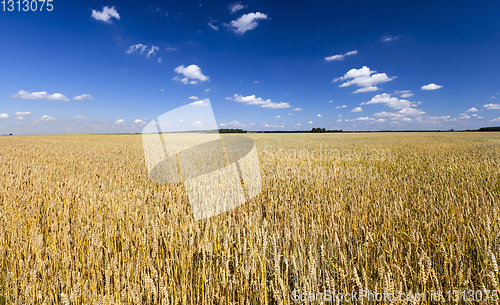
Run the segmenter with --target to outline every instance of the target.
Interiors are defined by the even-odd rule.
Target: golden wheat
[[[259,149],[263,185],[261,194],[238,208],[205,220],[195,222],[182,184],[158,184],[149,179],[144,160],[141,137],[133,135],[18,136],[0,138],[0,304],[291,304],[293,290],[316,293],[329,289],[341,292],[365,290],[384,292],[425,292],[457,290],[498,290],[500,249],[500,135],[495,133],[380,133],[376,134],[271,135],[267,134],[249,134]]]

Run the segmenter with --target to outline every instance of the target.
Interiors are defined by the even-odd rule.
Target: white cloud
[[[359,93],[368,92],[377,91],[381,89],[376,86],[368,86],[370,87],[366,87],[355,90],[353,93]]]
[[[93,96],[89,94],[84,94],[77,96],[73,97],[73,100],[93,100]]]
[[[422,86],[421,89],[422,90],[428,90],[426,91],[432,90],[436,90],[442,88],[443,86],[435,84],[436,83],[430,83],[430,84]]]
[[[117,120],[115,123],[118,124],[122,123],[125,121],[122,119]]]
[[[400,99],[395,97],[391,97],[391,95],[387,93],[382,93],[384,94],[379,94],[373,97],[370,101],[361,103],[361,105],[378,104],[384,104],[389,107],[396,109],[403,109],[408,108],[412,106],[416,106],[416,104],[404,99]]]
[[[363,121],[374,120],[373,118],[365,117],[361,117],[354,119],[358,121]]]
[[[470,119],[471,117],[471,116],[465,113],[461,113],[459,118],[462,119]]]
[[[184,75],[186,77],[181,79],[176,76],[177,77],[174,77],[175,80],[179,80],[185,84],[189,83],[192,84],[197,84],[198,80],[203,82],[209,80],[209,77],[203,74],[199,66],[195,64],[193,64],[186,67],[184,67],[184,65],[179,66],[173,70],[177,73]],[[190,80],[188,79],[194,79],[192,80],[188,81]]]
[[[245,96],[235,94],[232,98],[230,97],[225,99],[233,99],[237,102],[244,103],[247,105],[257,105],[263,108],[287,108],[292,107],[287,103],[281,102],[279,103],[273,102],[269,99],[265,100],[259,97],[258,99],[255,95]]]
[[[376,113],[372,116],[377,117],[388,117],[394,120],[398,119],[402,119],[408,116],[414,116],[421,115],[425,114],[425,112],[419,109],[409,108],[405,108],[407,109],[401,109],[400,111],[396,112],[388,112],[384,111],[377,113]]]
[[[498,117],[498,118],[490,120],[491,121],[493,122],[500,121],[500,117]]]
[[[49,121],[56,120],[56,118],[46,115],[43,115],[40,119],[40,120],[45,121]]]
[[[136,119],[134,122],[134,124],[137,124],[142,125],[147,123],[145,121],[140,119]]]
[[[276,120],[278,120],[282,117],[279,115],[273,118]]]
[[[351,112],[362,112],[363,111],[362,107],[357,107],[353,109],[352,108]]]
[[[312,124],[313,122],[314,121],[309,121],[308,124]]]
[[[344,108],[348,107],[345,105],[341,105],[343,106],[337,106],[334,108],[338,109],[340,108]]]
[[[402,98],[406,98],[410,97],[414,95],[411,91],[412,90],[397,90],[393,93],[400,96]]]
[[[189,83],[189,79],[187,77],[183,78],[178,78],[180,77],[176,76],[172,79],[175,80],[177,80],[185,84],[188,84]],[[195,83],[197,83],[196,81]]]
[[[81,115],[76,116],[77,119],[84,119],[88,116]]]
[[[198,100],[198,101],[191,103],[190,104],[190,105],[201,106],[207,106],[208,104],[209,103],[205,103],[201,100]]]
[[[20,90],[20,91],[12,96],[13,98],[34,99],[42,99],[53,100],[66,101],[70,101],[67,97],[60,93],[55,93],[51,95],[47,94],[47,92],[46,91],[36,92],[29,93],[29,92],[22,90]]]
[[[294,108],[293,111],[302,111],[302,108]]]
[[[161,58],[163,57],[159,57],[158,59],[158,63],[161,63],[163,59]]]
[[[190,97],[189,98],[189,99],[196,100],[198,100],[198,97],[196,96],[192,96]]]
[[[320,114],[318,114],[317,117],[322,118],[322,115]]]
[[[382,40],[384,42],[388,42],[399,39],[401,36],[399,35],[395,36],[389,35],[387,35],[383,37]]]
[[[208,94],[209,93],[211,89],[205,89],[205,93]]]
[[[251,13],[243,15],[239,18],[235,20],[231,21],[231,23],[225,26],[229,26],[232,30],[238,34],[244,34],[246,31],[255,29],[258,25],[258,20],[266,19],[269,17],[265,14],[260,12],[255,12],[257,13]]]
[[[144,52],[147,47],[146,45],[140,44],[136,44],[131,46],[130,46],[128,50],[126,52],[127,54],[131,54],[134,53],[139,50],[141,54]]]
[[[169,47],[165,50],[170,51],[180,51],[176,48],[172,47]]]
[[[473,107],[469,109],[465,112],[478,112],[479,110],[477,108]]]
[[[220,30],[218,29],[220,28],[212,23],[217,21],[215,20],[211,20],[211,22],[210,20],[208,24],[209,26],[209,27],[216,31]]]
[[[482,106],[489,110],[499,110],[500,108],[500,104],[496,104],[490,103],[491,104],[486,104]]]
[[[357,50],[353,50],[353,51],[348,52],[344,54],[335,55],[327,57],[325,57],[325,60],[328,61],[342,60],[347,56],[358,54],[358,52]]]
[[[24,117],[20,116],[16,117],[16,120],[20,120],[21,121],[25,120]]]
[[[235,13],[249,6],[247,5],[242,5],[241,2],[237,2],[235,3],[229,4],[229,7],[230,13]]]
[[[147,57],[151,57],[150,56],[155,54],[158,50],[159,52],[159,47],[155,46],[152,46],[148,52]]]
[[[27,112],[23,112],[19,111],[15,113],[15,115],[22,116],[31,115],[32,113],[28,111]]]
[[[102,10],[103,11],[100,11],[92,10],[92,15],[90,16],[96,20],[102,21],[107,23],[111,23],[111,18],[115,18],[120,21],[120,17],[117,11],[113,5],[111,8],[108,6],[104,6]]]
[[[331,100],[327,103],[333,103],[333,100]]]
[[[137,52],[138,52],[141,54],[143,54],[148,48],[148,46],[146,45],[140,44],[137,44],[130,46],[128,50],[126,52],[127,54],[131,54]],[[158,50],[159,52],[159,47],[155,46],[151,46],[147,52],[146,57],[150,57],[150,56],[155,54]],[[161,61],[162,60],[158,61],[161,62]]]
[[[0,114],[0,119],[9,118],[10,117],[7,113],[4,113]]]
[[[339,87],[346,87],[354,84],[360,87],[371,87],[381,83],[387,82],[393,80],[396,76],[389,78],[385,73],[381,73],[373,74],[378,71],[372,71],[368,66],[363,66],[362,68],[358,69],[353,68],[347,72],[344,76],[335,79],[331,82],[343,81],[349,79],[351,79],[341,84]],[[368,91],[373,91],[372,89]]]

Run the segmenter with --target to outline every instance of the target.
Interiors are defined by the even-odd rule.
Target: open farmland
[[[360,291],[429,293],[438,291],[499,290],[500,230],[500,133],[444,133],[248,134],[258,147],[262,174],[262,193],[238,208],[208,219],[194,221],[184,188],[181,184],[159,184],[148,178],[140,135],[5,136],[0,139],[0,304],[291,304],[293,290],[316,293],[328,290],[342,292]]]

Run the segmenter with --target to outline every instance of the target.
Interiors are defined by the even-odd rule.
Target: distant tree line
[[[219,133],[247,133],[247,131],[242,129],[219,129]]]
[[[478,129],[477,131],[500,131],[500,126],[496,127],[483,127]]]

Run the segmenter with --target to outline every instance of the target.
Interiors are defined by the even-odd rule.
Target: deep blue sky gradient
[[[227,9],[233,1],[54,1],[53,12],[0,12],[0,113],[9,116],[0,119],[0,133],[73,133],[142,131],[143,125],[133,123],[138,119],[147,122],[168,111],[193,101],[189,97],[210,98],[217,121],[224,126],[255,130],[324,128],[349,130],[422,129],[461,129],[500,125],[500,109],[488,109],[487,104],[500,104],[500,59],[500,1],[240,1],[247,7],[233,14]],[[414,95],[406,99],[419,104],[415,108],[426,113],[416,116],[408,116],[406,120],[386,118],[386,122],[376,122],[376,113],[399,111],[382,104],[362,105],[363,112],[350,112],[378,94],[388,93],[395,97],[395,90],[411,90]],[[378,85],[380,91],[352,94],[358,86],[338,87],[342,82],[332,83],[333,79],[342,76],[351,69],[365,66],[396,79]],[[194,84],[185,84],[171,79],[180,75],[173,71],[178,66],[196,64],[211,80]],[[268,20],[259,20],[256,28],[239,35],[225,25],[247,13],[266,13]],[[235,94],[260,97],[290,104],[290,108],[269,109],[225,99]],[[64,94],[71,101],[33,100],[11,97],[20,91]],[[92,19],[92,10],[101,11],[104,6],[114,6],[121,18],[110,23]],[[153,56],[126,53],[129,47],[139,43],[160,48]],[[326,61],[325,57],[353,51],[359,52],[340,61]],[[430,82],[444,87],[426,92],[420,88]],[[71,99],[80,94],[90,94],[95,99],[79,101]],[[18,120],[17,111],[33,113]],[[472,107],[478,108],[475,116],[465,112]],[[39,120],[44,114],[56,119],[51,121]],[[212,20],[219,30],[215,31],[207,25]],[[382,41],[385,36],[395,37],[392,41]],[[298,107],[303,111],[292,111]],[[86,119],[76,119],[80,115]]]

